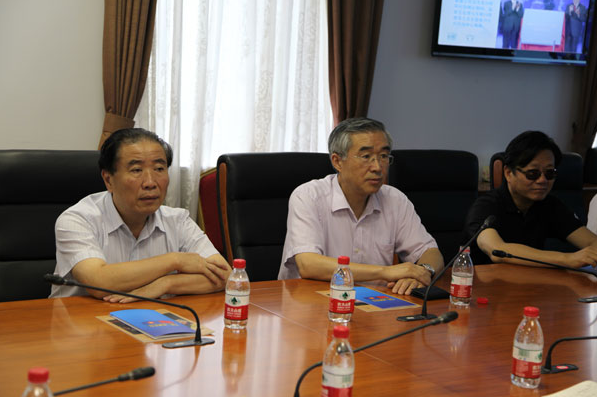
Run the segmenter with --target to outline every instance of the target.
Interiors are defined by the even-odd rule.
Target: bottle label
[[[522,349],[514,345],[513,352],[512,374],[519,377],[535,379],[540,377],[541,372],[542,350],[532,350]]]
[[[329,311],[335,313],[340,314],[344,314],[353,313],[356,293],[354,289],[350,290],[344,290],[331,288],[330,293],[329,307]]]
[[[225,319],[232,320],[246,320],[248,316],[249,295],[235,295],[226,293],[225,302]]]
[[[473,277],[463,277],[452,275],[450,290],[450,294],[455,297],[462,298],[470,298],[472,293],[472,289]]]
[[[352,396],[352,390],[354,374],[351,368],[348,373],[342,374],[333,373],[325,369],[322,372],[322,384],[321,397],[348,397]],[[338,371],[341,372],[348,372],[346,371]]]

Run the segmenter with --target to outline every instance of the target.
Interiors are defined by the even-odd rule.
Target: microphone
[[[551,362],[551,358],[552,352],[556,345],[563,341],[584,340],[593,339],[597,339],[597,336],[586,336],[582,337],[567,337],[556,340],[550,347],[547,354],[544,366],[541,367],[541,374],[551,374],[573,370],[577,370],[578,368],[575,364],[557,364],[552,366]]]
[[[433,288],[438,289],[445,292],[445,291],[433,286],[441,277],[447,269],[451,267],[456,259],[477,237],[482,231],[489,227],[494,223],[496,218],[494,215],[489,215],[484,221],[477,231],[448,263],[434,278],[425,289],[425,291],[421,314],[417,315],[398,316],[396,320],[403,321],[415,321],[425,319],[431,319],[436,317],[435,315],[427,313],[427,304],[429,292]],[[412,291],[419,290],[421,293],[423,288],[417,288]]]
[[[118,378],[119,381],[134,380],[142,379],[143,378],[153,376],[156,370],[152,367],[141,367],[133,370],[127,373],[119,375]]]
[[[69,280],[55,274],[45,274],[43,277],[45,281],[49,282],[56,285],[67,285],[80,287],[88,289],[98,290],[104,292],[121,295],[138,299],[175,307],[187,310],[193,314],[197,327],[195,337],[196,338],[182,341],[162,343],[162,346],[166,348],[175,348],[193,346],[200,346],[215,343],[213,339],[201,337],[201,331],[200,322],[197,313],[191,307],[162,300],[144,297],[124,292],[83,284],[73,280]]]
[[[353,354],[361,351],[396,338],[430,326],[450,322],[458,318],[458,313],[454,311],[450,311],[435,317],[429,322],[399,333],[360,347],[353,350]],[[324,363],[320,361],[307,368],[301,375],[298,380],[295,389],[294,397],[300,397],[299,390],[301,382],[311,370],[320,366]]]
[[[85,385],[63,390],[53,393],[54,396],[56,396],[93,387],[101,385],[118,381],[123,381],[143,379],[144,378],[153,376],[155,373],[154,367],[140,367],[142,368],[137,368],[127,373],[119,375],[118,377],[106,380]]]

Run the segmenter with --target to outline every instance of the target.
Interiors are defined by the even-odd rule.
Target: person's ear
[[[109,172],[106,170],[101,170],[101,175],[107,189],[111,194],[113,189],[112,180],[113,175]]]
[[[506,180],[506,181],[510,182],[510,180],[514,178],[514,171],[507,166],[504,166],[503,169],[503,173]]]
[[[334,168],[339,173],[341,172],[342,166],[342,159],[340,155],[336,153],[333,153],[331,156],[331,161]]]

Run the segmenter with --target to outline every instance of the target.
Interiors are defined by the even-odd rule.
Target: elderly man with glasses
[[[434,273],[443,268],[443,258],[434,239],[425,229],[411,202],[398,189],[384,184],[393,158],[391,154],[391,138],[381,122],[365,118],[356,118],[343,121],[332,132],[328,141],[331,163],[338,173],[300,185],[290,196],[286,238],[281,266],[278,278],[285,279],[301,277],[329,281],[336,268],[338,255],[351,257],[350,265],[355,281],[383,281],[394,293],[409,294],[413,288],[428,285]],[[393,262],[396,254],[399,263]]]
[[[513,255],[577,268],[588,265],[595,266],[597,262],[597,236],[587,229],[577,217],[555,196],[548,195],[554,184],[562,154],[555,142],[544,133],[537,131],[527,131],[514,138],[507,147],[504,158],[504,174],[506,181],[500,187],[478,198],[469,211],[466,222],[466,231],[470,238],[488,216],[493,215],[497,218],[491,226],[480,233],[471,249],[474,263],[507,262],[538,266],[534,263],[514,258],[503,259],[492,255],[493,250],[501,250]],[[580,250],[570,253],[550,251],[543,249],[546,238],[556,238],[567,241]]]

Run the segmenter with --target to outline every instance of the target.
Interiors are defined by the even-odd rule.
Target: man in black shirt
[[[466,232],[470,238],[489,215],[494,215],[496,219],[493,225],[481,232],[471,247],[474,263],[481,264],[495,262],[506,262],[535,265],[534,263],[513,258],[509,259],[498,258],[490,254],[495,250],[502,250],[514,255],[577,268],[587,265],[597,266],[597,236],[587,229],[569,209],[556,197],[547,195],[552,189],[556,175],[556,168],[561,159],[561,151],[551,138],[539,131],[527,131],[514,138],[507,147],[504,158],[504,174],[506,181],[501,187],[478,198],[469,211],[466,222]],[[555,237],[569,242],[578,248],[577,252],[567,253],[544,250],[544,243],[547,237]]]

